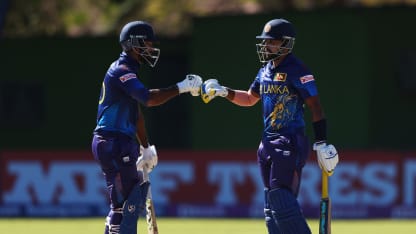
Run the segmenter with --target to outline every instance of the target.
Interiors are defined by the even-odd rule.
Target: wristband
[[[326,141],[327,137],[327,124],[326,119],[322,119],[318,121],[312,123],[313,125],[314,132],[315,136],[315,141]]]

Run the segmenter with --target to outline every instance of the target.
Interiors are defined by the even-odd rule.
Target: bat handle
[[[328,176],[322,169],[322,198],[327,198],[329,197],[328,192]]]
[[[143,168],[143,172],[142,170],[143,176],[143,181],[149,181],[149,174],[147,168]]]

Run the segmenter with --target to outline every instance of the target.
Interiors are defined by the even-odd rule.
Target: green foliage
[[[190,33],[192,26],[192,18],[195,17],[230,14],[249,14],[282,10],[289,7],[298,6],[291,4],[298,1],[249,0],[212,0],[208,1],[192,0],[78,0],[34,0],[30,1],[24,0],[10,0],[9,10],[6,17],[3,34],[4,37],[22,37],[63,35],[72,37],[116,34],[125,23],[132,20],[143,20],[151,22],[162,36],[176,36]],[[304,1],[300,1],[302,7]]]
[[[6,18],[3,33],[3,37],[22,37],[63,35],[76,37],[81,36],[109,35],[115,33],[127,22],[133,20],[145,20],[153,24],[163,36],[174,36],[188,34],[192,31],[192,17],[238,14],[252,14],[278,12],[283,12],[289,10],[307,10],[335,6],[339,7],[368,6],[378,6],[383,5],[385,1],[355,0],[346,1],[324,0],[288,0],[284,1],[268,0],[212,0],[206,1],[192,0],[76,0],[8,0],[10,5]],[[390,5],[399,4],[401,1],[394,2]],[[411,5],[411,0],[406,3]]]

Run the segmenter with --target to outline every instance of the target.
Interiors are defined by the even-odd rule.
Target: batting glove
[[[209,79],[204,82],[201,87],[201,97],[205,104],[209,102],[217,96],[225,97],[228,95],[228,91],[226,87],[220,85],[216,79]]]
[[[200,88],[202,84],[203,81],[201,77],[197,75],[193,74],[188,74],[184,80],[182,81],[177,83],[178,88],[180,93],[190,92],[192,96],[199,96]]]
[[[149,174],[157,164],[158,162],[158,158],[156,149],[154,145],[152,145],[146,148],[145,148],[142,146],[140,146],[140,152],[141,156],[138,159],[136,163],[136,167],[138,171],[142,171],[146,169]]]
[[[315,150],[317,154],[318,163],[320,167],[328,176],[332,175],[337,164],[339,160],[338,154],[337,151],[333,145],[327,145],[325,141],[320,141],[313,144],[313,150]]]

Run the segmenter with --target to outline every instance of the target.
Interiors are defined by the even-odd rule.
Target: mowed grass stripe
[[[158,218],[159,234],[256,234],[267,233],[263,219],[229,219],[225,218],[211,219],[198,218],[194,219],[188,218]],[[104,218],[82,218],[66,219],[58,218],[54,219],[46,218],[35,219],[27,218],[0,218],[0,227],[1,233],[20,234],[57,234],[103,234]],[[381,220],[333,220],[332,225],[332,233],[335,234],[390,234],[412,234],[416,233],[416,220],[408,219],[385,219]],[[139,222],[138,234],[147,234],[145,219],[141,218]],[[318,234],[318,220],[307,220],[310,226],[313,234]]]

